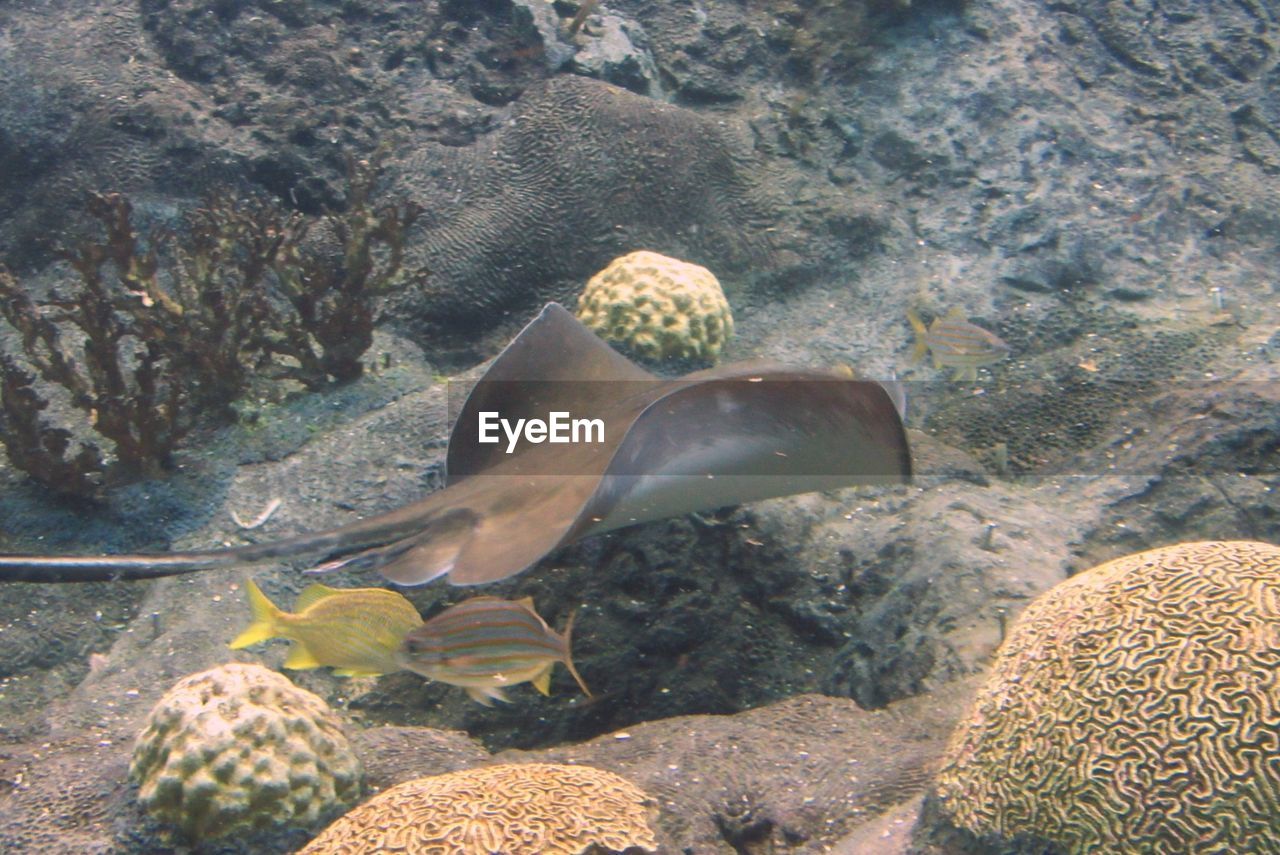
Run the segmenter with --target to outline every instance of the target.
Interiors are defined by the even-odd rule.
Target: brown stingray
[[[758,364],[729,365],[668,380],[657,378],[613,350],[554,302],[516,336],[471,391],[454,424],[447,455],[448,485],[414,504],[342,527],[268,543],[202,551],[98,556],[0,556],[0,581],[67,582],[150,578],[275,559],[306,557],[323,561],[311,572],[376,567],[391,582],[414,586],[445,575],[455,584],[476,584],[504,579],[527,569],[552,551],[585,536],[644,521],[770,497],[866,483],[904,482],[910,475],[910,456],[901,419],[888,393],[877,382],[849,380],[836,373]],[[578,444],[522,443],[510,454],[505,439],[495,444],[479,443],[479,413],[496,411],[503,419],[542,418],[555,411],[602,420],[604,441]]]

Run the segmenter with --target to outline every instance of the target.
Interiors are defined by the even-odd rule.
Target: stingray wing
[[[905,430],[891,397],[878,382],[849,380],[833,373],[749,364],[700,373],[699,379],[680,381],[650,405],[632,422],[576,532],[579,536],[664,517],[772,497],[865,484],[902,483],[911,476],[911,460]]]
[[[550,303],[502,351],[467,396],[454,423],[448,447],[447,466],[449,484],[496,467],[510,468],[514,458],[529,452],[537,456],[546,448],[523,444],[514,456],[506,453],[506,443],[479,443],[479,413],[494,412],[508,420],[542,418],[554,411],[606,416],[612,420],[630,422],[633,414],[639,412],[660,391],[663,382],[610,347],[557,303]],[[570,463],[575,472],[601,471],[617,442],[610,442],[606,448],[584,448],[584,454],[600,461],[592,463],[584,459]],[[546,474],[550,466],[535,459],[525,469]]]

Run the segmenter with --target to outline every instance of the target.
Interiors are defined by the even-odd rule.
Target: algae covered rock
[[[1065,852],[1280,852],[1280,547],[1254,542],[1201,542],[1181,544],[1122,557],[1078,574],[1035,600],[1015,622],[968,716],[953,735],[936,782],[937,807],[951,824],[986,841],[1039,840]]]
[[[134,748],[130,777],[140,784],[138,800],[156,818],[198,840],[281,825],[312,827],[327,819],[334,810],[355,801],[361,793],[361,767],[334,713],[321,698],[297,687],[281,674],[256,665],[231,663],[185,677],[171,688],[152,710]]]
[[[637,251],[616,259],[590,280],[580,297],[577,318],[606,340],[620,344],[639,357],[652,360],[689,359],[714,363],[733,332],[732,313],[719,282],[711,272],[704,267],[648,251]]]
[[[371,855],[389,851],[419,853],[539,853],[543,855],[578,855],[582,853],[656,852],[657,842],[649,824],[657,804],[635,785],[613,773],[587,766],[532,763],[482,767],[412,780],[389,789],[339,819],[301,851],[298,855]]]

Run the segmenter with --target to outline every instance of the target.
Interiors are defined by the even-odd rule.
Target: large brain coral
[[[506,310],[563,293],[551,284],[580,281],[614,255],[641,246],[660,246],[670,252],[705,259],[720,271],[759,272],[778,264],[779,234],[775,229],[786,206],[777,189],[773,167],[754,150],[749,129],[720,115],[706,115],[573,74],[559,74],[527,88],[508,118],[481,144],[463,147],[437,145],[430,141],[408,146],[403,160],[391,167],[398,188],[426,209],[406,250],[408,261],[429,266],[433,275],[421,288],[407,288],[393,295],[390,311],[426,342],[434,330],[449,334],[458,326],[489,325]]]
[[[185,677],[172,687],[156,705],[136,743],[129,775],[140,784],[139,802],[156,817],[196,840],[279,825],[310,827],[327,818],[334,809],[357,800],[361,789],[361,767],[334,714],[320,697],[298,688],[282,675],[256,665],[232,663]]]
[[[954,733],[935,785],[941,811],[957,826],[985,838],[1045,840],[1066,852],[1280,852],[1280,547],[1254,542],[1199,542],[1157,549],[1109,561],[1061,583],[1030,605],[1015,623],[965,723]]]
[[[538,853],[542,855],[577,855],[587,853],[653,852],[658,844],[647,822],[656,805],[643,791],[617,775],[593,767],[550,764],[511,764],[469,769],[410,781],[389,789],[342,817],[302,850],[298,855],[373,855],[385,852],[409,852],[418,855],[486,855],[490,853]]]
[[[579,299],[578,318],[601,337],[623,345],[639,356],[652,359],[694,359],[715,362],[733,330],[733,318],[727,301],[716,277],[704,267],[648,251],[637,251],[617,258],[590,280]]]

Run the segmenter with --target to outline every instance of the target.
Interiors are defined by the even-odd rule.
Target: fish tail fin
[[[251,579],[246,581],[246,591],[251,611],[252,622],[246,629],[230,642],[229,647],[233,649],[240,649],[276,637],[279,633],[279,619],[283,612],[273,603],[266,596]]]
[[[539,692],[545,696],[550,696],[550,682],[552,666],[555,663],[551,663],[532,679],[532,684]]]
[[[574,665],[571,650],[571,637],[577,609],[573,609],[570,613],[562,634],[564,645],[564,664],[588,698],[594,697]]]
[[[325,666],[311,651],[306,645],[301,642],[295,641],[291,647],[288,655],[282,665],[285,669],[296,670],[309,670]]]
[[[465,690],[472,699],[484,706],[489,707],[493,707],[495,700],[504,703],[510,703],[509,699],[500,687],[465,687]]]
[[[910,360],[911,364],[918,364],[923,360],[928,350],[927,339],[927,327],[916,312],[909,307],[906,311],[906,315],[915,335],[915,340]]]

